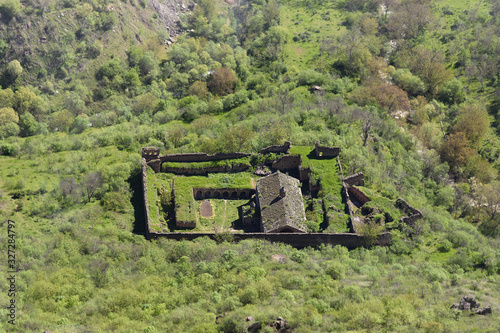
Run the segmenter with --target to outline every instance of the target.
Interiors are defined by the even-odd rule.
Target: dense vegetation
[[[175,26],[157,1],[79,0],[0,0],[0,248],[7,254],[7,219],[16,221],[17,291],[17,316],[15,328],[6,322],[7,309],[0,309],[2,331],[23,332],[83,330],[137,332],[239,332],[252,323],[244,320],[249,315],[265,325],[282,316],[292,331],[407,331],[440,332],[466,331],[473,327],[480,331],[498,331],[500,323],[493,319],[499,311],[500,241],[500,1],[459,0],[273,0],[166,2],[180,18]],[[287,139],[297,146],[313,146],[316,141],[340,147],[344,173],[364,172],[369,190],[391,199],[402,197],[425,214],[412,237],[395,230],[390,247],[349,251],[340,247],[297,250],[287,246],[256,241],[216,243],[205,238],[193,242],[145,241],[140,192],[140,147],[159,146],[163,152],[214,152],[255,151],[272,144],[281,144]],[[493,308],[494,316],[472,316],[448,308],[468,292]],[[0,288],[7,291],[6,258],[0,262]],[[339,185],[335,179],[320,179],[333,188]],[[272,254],[285,255],[286,263],[275,261]],[[0,303],[7,304],[8,294],[1,292]],[[323,199],[335,206],[335,198],[324,195]],[[310,92],[313,85],[321,86],[321,91]]]

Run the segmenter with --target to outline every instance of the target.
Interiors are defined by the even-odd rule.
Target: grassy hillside
[[[15,239],[16,293],[8,295],[8,259],[0,261],[0,304],[16,303],[15,327],[6,320],[9,310],[1,308],[0,332],[74,331],[121,332],[240,332],[255,324],[261,332],[275,332],[278,315],[287,322],[282,332],[321,332],[416,331],[421,332],[498,331],[500,260],[500,206],[499,71],[498,4],[494,1],[273,1],[45,1],[0,0],[0,247],[7,255],[9,240]],[[144,214],[141,200],[140,153],[143,146],[160,147],[161,153],[257,151],[272,144],[281,144],[288,139],[313,168],[332,175],[321,179],[324,188],[339,192],[338,170],[324,160],[307,159],[307,149],[319,139],[323,145],[340,146],[344,175],[364,172],[367,194],[390,210],[390,203],[401,196],[425,215],[410,234],[393,229],[390,247],[351,250],[329,246],[299,250],[283,245],[253,240],[236,243],[200,239],[192,242],[144,239]],[[314,208],[326,203],[335,231],[340,231],[347,221],[334,196],[323,193],[306,204]],[[473,294],[480,303],[490,305],[494,315],[479,316],[449,308],[467,294]],[[225,223],[234,217],[223,206],[214,204],[214,219],[199,219],[207,226],[226,212]],[[317,222],[318,217],[310,213],[309,226]],[[388,12],[381,10],[380,2],[391,6]],[[15,223],[15,238],[7,228]],[[315,84],[322,90],[310,91]]]

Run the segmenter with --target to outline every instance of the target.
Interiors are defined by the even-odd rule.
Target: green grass
[[[238,221],[239,217],[238,211],[238,207],[248,203],[248,200],[234,200],[214,199],[210,199],[209,201],[212,207],[213,216],[209,218],[205,218],[201,216],[200,211],[201,204],[204,200],[196,200],[196,210],[197,226],[192,232],[215,232],[217,233],[227,231],[232,229],[234,223]]]
[[[230,159],[217,161],[197,162],[186,163],[176,162],[168,162],[163,164],[164,167],[171,168],[185,168],[200,169],[208,167],[229,166],[241,164],[250,166],[250,157],[243,157],[245,158],[234,159]]]
[[[341,192],[342,190],[342,183],[339,177],[339,170],[336,158],[330,159],[317,159],[313,148],[306,146],[292,146],[289,153],[301,155],[303,167],[310,167],[313,174],[312,178],[319,178],[322,186],[321,194],[320,195],[324,201],[324,205],[329,222],[329,227],[325,222],[321,226],[323,230],[329,232],[347,232],[347,224],[349,217],[345,212],[345,206],[342,200]]]
[[[304,8],[304,1],[295,0],[281,6],[280,24],[286,28],[289,33],[289,40],[285,47],[285,62],[288,67],[296,67],[297,70],[303,70],[310,69],[312,64],[322,67],[320,63],[326,63],[326,56],[320,56],[320,49],[321,41],[326,37],[331,38],[336,36],[346,29],[340,25],[343,17],[343,14],[335,8],[335,4],[331,2],[324,3],[320,6],[308,9]],[[294,36],[298,36],[298,41],[293,40]],[[307,36],[304,40],[299,36]]]

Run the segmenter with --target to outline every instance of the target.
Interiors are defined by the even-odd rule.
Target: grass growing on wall
[[[147,167],[147,197],[149,205],[149,214],[151,222],[150,228],[154,231],[161,231],[159,226],[160,222],[159,203],[157,191],[157,184],[156,173],[149,167]]]
[[[250,167],[250,157],[245,157],[237,159],[229,159],[216,161],[198,162],[167,162],[163,164],[163,167],[168,168],[182,168],[201,169],[211,167],[227,166],[240,165],[246,165]]]

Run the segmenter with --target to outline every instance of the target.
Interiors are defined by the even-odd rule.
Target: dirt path
[[[206,200],[205,200],[201,203],[200,212],[201,216],[204,218],[209,218],[213,216],[213,210],[210,201]]]
[[[224,211],[222,224],[221,229],[222,232],[225,228],[226,218],[227,204],[227,200],[224,200]]]

